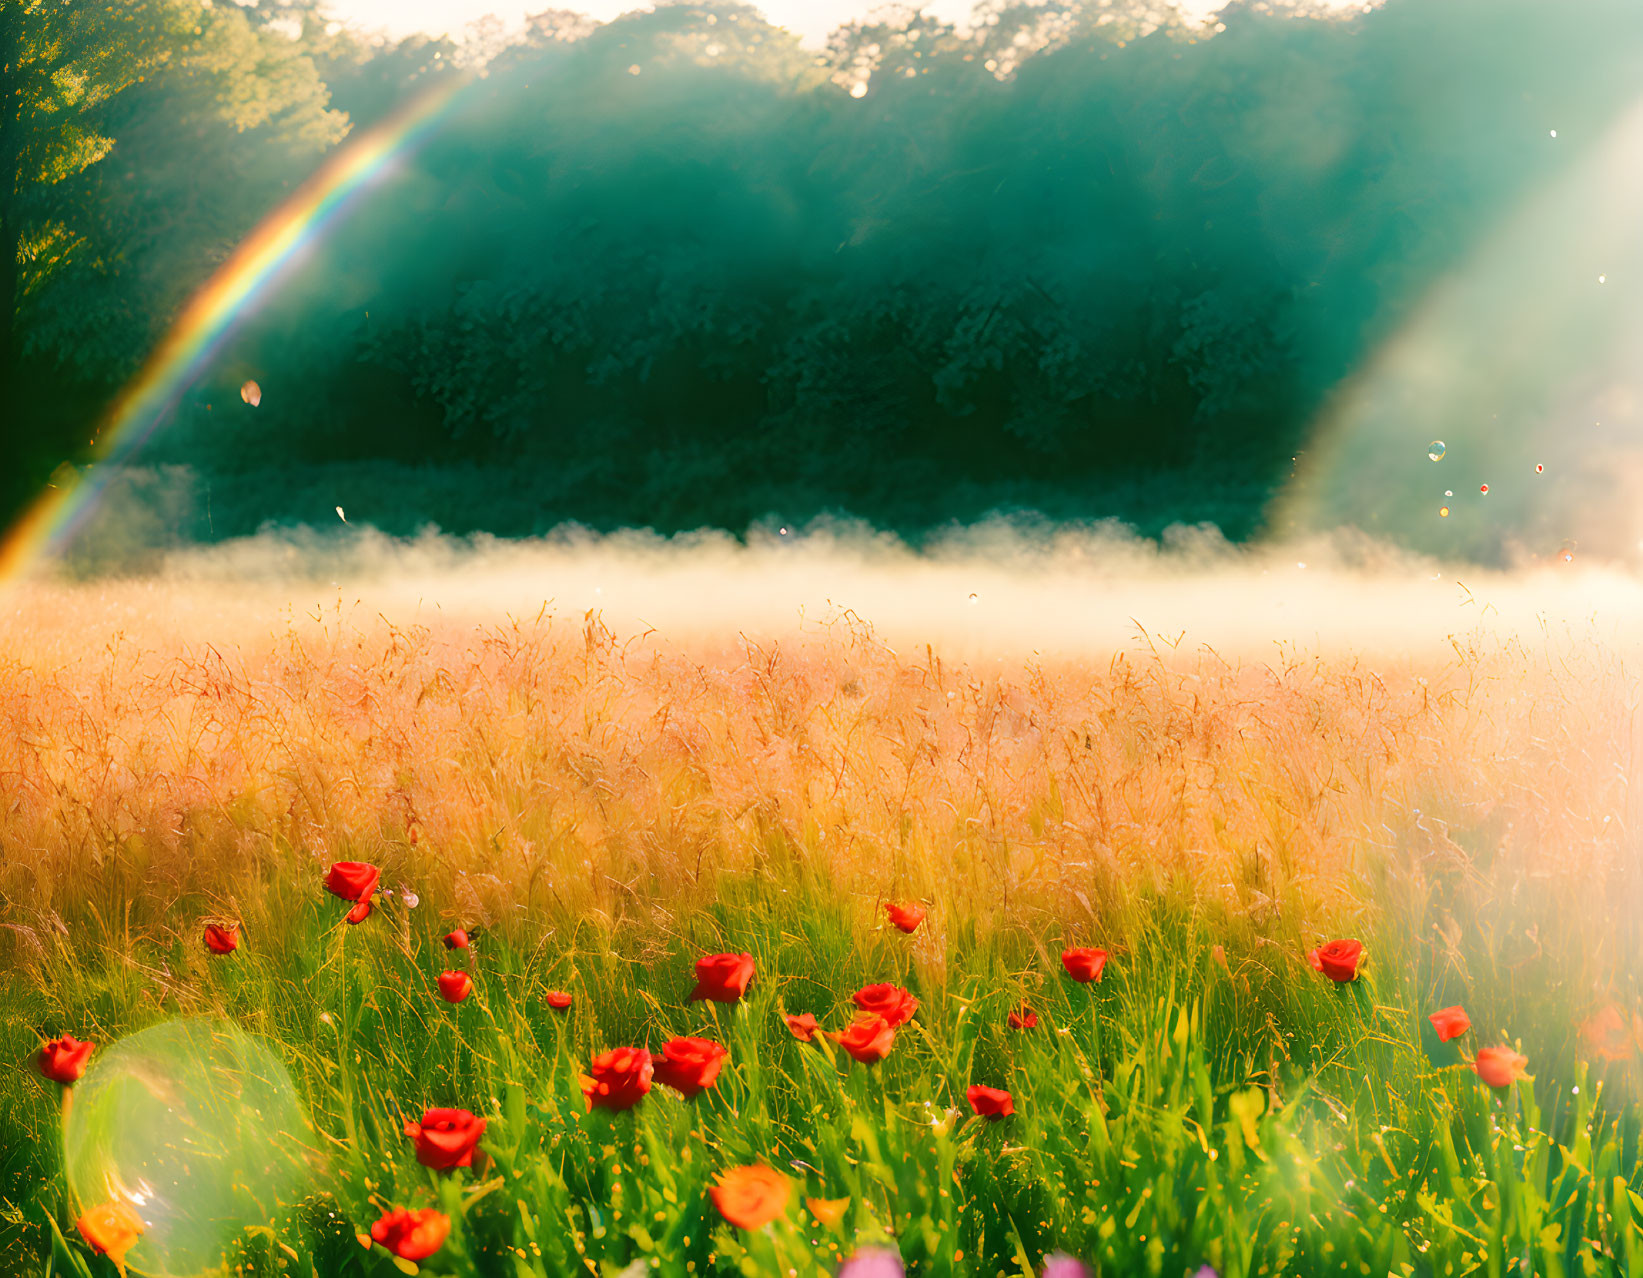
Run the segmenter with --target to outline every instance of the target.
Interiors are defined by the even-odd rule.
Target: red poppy
[[[709,955],[697,961],[695,965],[697,984],[690,996],[690,1000],[710,999],[722,1003],[735,1003],[743,997],[754,975],[754,962],[750,953]]]
[[[1336,983],[1347,983],[1356,979],[1358,967],[1364,948],[1361,942],[1353,939],[1336,939],[1309,953],[1308,960],[1314,968]]]
[[[1588,1049],[1601,1060],[1612,1062],[1626,1059],[1635,1053],[1639,1039],[1643,1037],[1643,1023],[1634,1013],[1629,1023],[1620,1008],[1611,1001],[1580,1024],[1579,1032]]]
[[[1471,1023],[1464,1009],[1458,1005],[1440,1010],[1430,1015],[1428,1019],[1433,1026],[1440,1041],[1446,1042],[1467,1032],[1471,1027]]]
[[[77,1222],[79,1232],[93,1251],[108,1256],[122,1275],[126,1273],[124,1260],[126,1253],[135,1246],[144,1230],[143,1222],[131,1205],[123,1201],[116,1200],[90,1208]]]
[[[395,1208],[388,1211],[371,1227],[371,1237],[394,1255],[408,1261],[421,1261],[431,1256],[440,1249],[449,1234],[451,1221],[448,1216],[432,1208],[416,1209]]]
[[[468,934],[465,930],[458,928],[445,935],[442,939],[445,947],[450,950],[469,948],[470,940]]]
[[[993,1121],[1014,1114],[1013,1098],[1008,1091],[977,1084],[969,1087],[966,1094],[974,1112]]]
[[[565,1010],[571,1006],[573,999],[570,993],[558,990],[548,991],[544,999],[550,1007],[557,1010]]]
[[[368,917],[372,909],[372,898],[380,878],[380,870],[372,864],[357,862],[338,862],[331,865],[324,882],[325,889],[342,899],[356,903],[346,916],[346,922],[356,924]]]
[[[51,1081],[67,1085],[79,1079],[84,1073],[88,1058],[94,1047],[93,1043],[76,1041],[71,1035],[65,1035],[49,1041],[40,1048],[37,1060],[39,1070],[44,1077]]]
[[[1494,1088],[1504,1088],[1510,1086],[1513,1081],[1526,1077],[1527,1058],[1507,1047],[1495,1046],[1478,1048],[1473,1064],[1474,1070],[1485,1083]]]
[[[709,1188],[709,1194],[723,1218],[736,1227],[749,1230],[761,1228],[780,1216],[786,1208],[791,1188],[788,1178],[768,1166],[756,1165],[728,1169],[717,1176],[717,1183]]]
[[[456,971],[444,971],[437,978],[437,986],[442,997],[448,1002],[455,1004],[464,1001],[472,992],[472,980],[466,972]]]
[[[909,934],[915,931],[927,915],[927,907],[917,903],[897,903],[891,902],[886,905],[887,914],[892,924],[903,932]]]
[[[471,1166],[476,1146],[488,1123],[465,1109],[446,1108],[432,1108],[426,1110],[420,1122],[408,1121],[404,1124],[405,1134],[413,1140],[417,1161],[427,1167],[437,1170]]]
[[[580,1079],[589,1111],[596,1107],[617,1111],[628,1109],[639,1102],[651,1088],[654,1072],[653,1058],[647,1050],[623,1046],[594,1057],[590,1066],[590,1074]]]
[[[1012,1011],[1008,1014],[1007,1021],[1009,1028],[1016,1029],[1028,1029],[1036,1027],[1039,1022],[1037,1015],[1026,1004],[1022,1004],[1019,1009]]]
[[[845,1031],[839,1033],[825,1032],[855,1060],[862,1063],[872,1063],[884,1059],[892,1048],[895,1036],[895,1029],[883,1016],[874,1014],[861,1016]]]
[[[918,1009],[919,1000],[904,988],[885,983],[866,986],[856,992],[852,999],[863,1012],[883,1017],[893,1029],[907,1022]]]
[[[788,1015],[784,1018],[789,1029],[795,1037],[804,1042],[812,1042],[818,1029],[818,1023],[813,1014],[807,1014]]]
[[[1102,980],[1104,966],[1109,954],[1105,949],[1087,947],[1076,947],[1062,951],[1062,963],[1069,976],[1081,983],[1098,982]]]
[[[374,865],[360,862],[338,862],[331,866],[325,878],[324,885],[326,890],[344,900],[356,902],[366,901],[376,890],[380,879],[380,869]]]
[[[727,1049],[713,1041],[699,1038],[679,1037],[664,1044],[661,1055],[654,1063],[654,1082],[666,1085],[688,1097],[693,1097],[714,1084],[728,1053]]]
[[[233,926],[223,926],[216,924],[207,924],[204,929],[203,940],[207,949],[218,955],[226,955],[237,949],[238,943],[237,927]]]

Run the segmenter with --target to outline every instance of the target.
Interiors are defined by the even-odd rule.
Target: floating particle
[[[1598,283],[1602,284],[1606,283],[1606,275],[1601,274],[1597,277],[1598,279]]]
[[[1296,565],[1298,569],[1305,569],[1307,565],[1304,561],[1298,561]]]
[[[1486,483],[1480,485],[1480,494],[1487,495],[1489,491],[1489,485]]]
[[[1558,136],[1556,129],[1550,129],[1549,132],[1550,137],[1554,139]]]
[[[968,602],[973,605],[978,603],[978,594],[975,592],[971,592],[968,597]]]
[[[788,535],[788,529],[784,526],[779,529],[779,533],[782,537]]]
[[[627,68],[628,74],[635,76],[641,74],[642,67],[638,64],[632,64]]]
[[[1544,474],[1544,465],[1540,463],[1537,463],[1535,468],[1536,474]]]
[[[342,522],[347,523],[346,517],[343,509],[339,504],[335,509],[335,510]]]
[[[855,99],[859,99],[865,96],[868,91],[868,85],[864,82],[858,82],[851,87],[850,96]]]
[[[1443,440],[1433,440],[1429,445],[1428,455],[1430,460],[1436,462],[1442,460],[1445,455],[1447,450],[1446,445]]]
[[[259,384],[254,380],[247,380],[241,385],[240,394],[243,401],[253,407],[260,406],[261,392]]]
[[[1447,498],[1453,498],[1453,490],[1445,490],[1444,496]]]
[[[415,893],[405,889],[401,889],[400,895],[404,905],[409,909],[413,909],[417,907],[419,903],[419,896]]]
[[[1446,505],[1440,507],[1439,513],[1441,518],[1447,518],[1450,513],[1450,508]]]

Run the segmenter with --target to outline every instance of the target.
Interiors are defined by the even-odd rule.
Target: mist
[[[805,528],[761,525],[740,538],[712,531],[667,538],[645,529],[606,535],[573,526],[538,540],[446,535],[392,538],[371,527],[286,530],[169,552],[146,576],[61,582],[43,574],[0,595],[0,613],[34,634],[13,634],[7,644],[19,652],[92,625],[158,646],[253,641],[285,625],[340,622],[359,627],[426,625],[447,635],[545,620],[577,627],[594,618],[623,641],[694,650],[732,648],[745,641],[791,643],[853,629],[906,654],[931,647],[952,660],[1101,660],[1128,650],[1192,662],[1208,651],[1229,660],[1274,664],[1304,656],[1449,659],[1469,644],[1555,647],[1590,640],[1618,653],[1635,648],[1643,617],[1643,579],[1619,567],[1560,562],[1500,570],[1426,557],[1360,535],[1335,533],[1279,544],[1237,547],[1212,528],[1176,526],[1156,541],[1114,523],[1074,526],[995,521],[940,530],[919,549],[859,522],[821,521]]]

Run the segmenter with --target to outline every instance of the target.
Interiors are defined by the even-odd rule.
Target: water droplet
[[[1489,485],[1485,483],[1481,485],[1479,490],[1482,495],[1487,495],[1489,491]]]
[[[1443,440],[1434,440],[1430,443],[1428,454],[1430,460],[1434,462],[1440,461],[1446,454],[1447,448]]]
[[[1450,513],[1450,508],[1446,505],[1441,507],[1439,512],[1440,517],[1447,518]]]
[[[419,896],[415,893],[401,888],[400,896],[405,906],[409,909],[413,909],[417,907],[419,903]]]

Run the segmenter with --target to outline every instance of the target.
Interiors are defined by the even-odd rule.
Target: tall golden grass
[[[276,936],[296,883],[307,891],[332,859],[371,860],[438,910],[529,943],[551,925],[579,919],[660,937],[750,879],[858,904],[865,925],[888,895],[934,902],[924,955],[938,971],[947,947],[1000,933],[1121,935],[1141,902],[1167,900],[1275,969],[1331,935],[1375,932],[1433,946],[1449,966],[1516,965],[1552,953],[1582,1002],[1629,971],[1637,905],[1637,688],[1621,655],[1596,643],[1475,640],[1439,660],[1283,653],[1276,662],[1242,663],[1145,644],[1089,658],[945,660],[937,648],[893,651],[853,616],[785,639],[671,642],[656,634],[619,637],[594,614],[407,625],[334,608],[270,619],[198,584],[32,585],[11,595],[0,628],[0,960],[25,974],[55,950],[171,941],[212,912],[241,918],[250,936]]]

